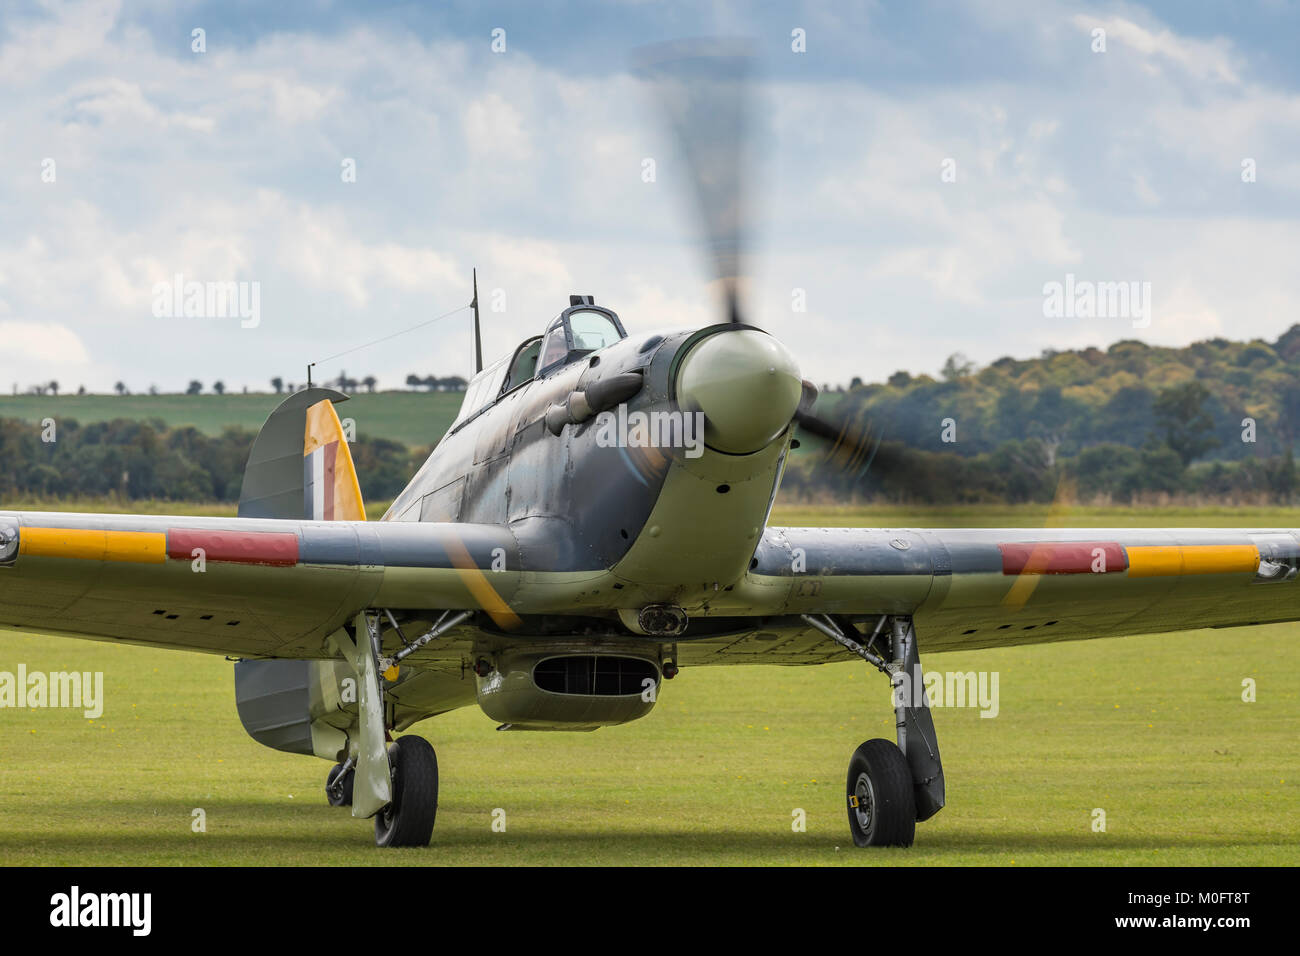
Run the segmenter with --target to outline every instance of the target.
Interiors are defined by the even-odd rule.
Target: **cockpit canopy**
[[[550,326],[544,336],[537,361],[536,374],[543,375],[580,357],[602,349],[627,336],[614,312],[587,305],[566,309]]]
[[[570,296],[571,305],[549,324],[544,334],[526,339],[508,359],[504,357],[491,364],[470,381],[454,429],[492,404],[501,396],[537,377],[544,377],[576,360],[613,344],[628,336],[616,314],[610,310],[595,306],[591,296]]]

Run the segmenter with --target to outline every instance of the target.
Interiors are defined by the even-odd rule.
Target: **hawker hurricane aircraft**
[[[474,375],[455,423],[380,521],[365,521],[357,478],[335,407],[346,395],[313,387],[288,397],[267,420],[250,452],[236,518],[0,512],[0,627],[17,632],[85,637],[235,656],[236,704],[244,727],[263,745],[330,760],[326,798],[373,822],[379,846],[428,844],[437,808],[438,772],[434,749],[419,735],[390,736],[434,715],[475,703],[505,731],[588,731],[645,717],[680,668],[738,664],[807,665],[862,658],[893,683],[898,740],[868,739],[850,756],[845,793],[848,825],[857,846],[905,846],[946,800],[938,742],[926,697],[905,689],[926,653],[1300,619],[1297,535],[1286,530],[938,530],[769,527],[768,517],[797,434],[821,436],[867,458],[877,446],[811,411],[816,394],[785,345],[744,320],[739,283],[744,232],[739,197],[746,55],[724,42],[656,50],[640,67],[677,131],[694,183],[725,305],[717,325],[629,334],[616,313],[579,294],[533,337]]]

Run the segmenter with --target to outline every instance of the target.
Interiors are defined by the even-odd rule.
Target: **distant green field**
[[[191,425],[212,436],[220,433],[222,429],[233,424],[257,432],[274,407],[287,396],[261,393],[223,395],[117,395],[0,396],[0,418],[14,418],[39,423],[43,418],[74,419],[84,424],[121,418],[136,420],[159,418],[170,426]],[[460,407],[464,393],[393,392],[359,393],[338,408],[341,417],[355,419],[358,436],[392,439],[415,447],[435,444],[450,425]]]
[[[1027,527],[1218,527],[1300,528],[1300,507],[1276,507],[1096,506],[1058,507],[1034,504],[1023,505],[989,504],[937,506],[917,505],[809,505],[796,502],[783,503],[779,498],[770,523],[782,526],[969,528]]]
[[[231,424],[256,432],[270,413],[287,396],[264,393],[238,393],[222,395],[208,394],[125,395],[0,396],[0,418],[13,418],[37,424],[44,418],[73,419],[83,424],[121,418],[133,420],[160,419],[169,426],[191,425],[208,435],[216,435]],[[357,393],[337,408],[341,418],[354,418],[359,436],[395,440],[414,447],[434,445],[450,426],[460,408],[465,393],[386,391],[373,393]],[[832,407],[840,396],[833,394],[823,401],[826,408]]]
[[[59,498],[19,497],[10,499],[0,498],[0,510],[25,511],[48,511],[94,513],[234,517],[237,512],[236,502],[200,502],[145,499],[89,498]],[[391,502],[387,501],[365,502],[368,520],[379,520]]]
[[[848,757],[862,739],[894,735],[886,683],[866,666],[688,668],[664,688],[658,708],[644,720],[590,734],[502,734],[475,708],[424,721],[414,729],[437,747],[443,788],[432,847],[387,853],[372,846],[371,824],[326,806],[322,791],[326,762],[267,750],[246,737],[235,714],[231,665],[220,657],[21,635],[0,634],[0,669],[104,671],[107,705],[98,721],[64,710],[0,710],[0,864],[319,864],[323,865],[560,864],[912,865],[916,864],[1293,865],[1300,863],[1300,624],[931,655],[926,669],[998,671],[1001,713],[986,720],[974,709],[939,709],[935,714],[948,781],[948,807],[920,827],[911,850],[856,851],[846,833],[843,787]],[[1043,514],[1002,508],[917,515],[891,510],[804,510],[778,513],[779,523],[1041,525]],[[1070,514],[1076,524],[1297,524],[1295,512],[1138,513],[1117,509]],[[1241,702],[1242,679],[1258,681],[1258,701]],[[207,833],[191,832],[194,809],[206,813]],[[497,809],[506,811],[506,833],[490,828]],[[806,812],[807,833],[790,828],[797,810]],[[1106,832],[1092,830],[1096,809],[1106,813]]]

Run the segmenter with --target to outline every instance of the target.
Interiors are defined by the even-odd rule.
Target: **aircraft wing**
[[[1300,620],[1300,536],[1292,530],[1206,529],[990,529],[972,530],[769,528],[763,535],[748,578],[714,603],[709,613],[725,615],[743,606],[772,615],[833,614],[862,617],[884,614],[913,615],[921,644],[927,651],[1000,646]],[[810,628],[803,636],[807,654],[823,655],[833,652]]]
[[[709,603],[706,614],[786,619],[778,641],[760,623],[695,645],[690,657],[701,663],[747,660],[813,662],[845,656],[810,627],[791,637],[787,622],[803,614],[912,615],[926,651],[1003,646],[1143,633],[1300,620],[1300,538],[1290,530],[1165,529],[983,530],[771,528],[765,532],[747,578]],[[254,657],[327,658],[334,656],[326,638],[367,607],[481,609],[509,628],[521,583],[518,543],[504,526],[458,524],[0,512],[0,628]]]
[[[517,543],[506,528],[489,525],[9,512],[0,512],[0,629],[258,657],[327,658],[335,655],[325,640],[364,608],[377,606],[483,610],[505,621],[513,615],[506,605],[519,575],[491,573],[491,567],[518,569]]]

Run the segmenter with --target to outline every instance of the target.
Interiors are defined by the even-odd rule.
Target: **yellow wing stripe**
[[[164,533],[25,527],[20,532],[20,554],[36,556],[142,563],[164,563],[166,559],[166,537]]]
[[[1129,560],[1128,577],[1146,577],[1251,572],[1257,572],[1260,559],[1258,549],[1253,545],[1189,545],[1185,546],[1131,546],[1126,548]]]

